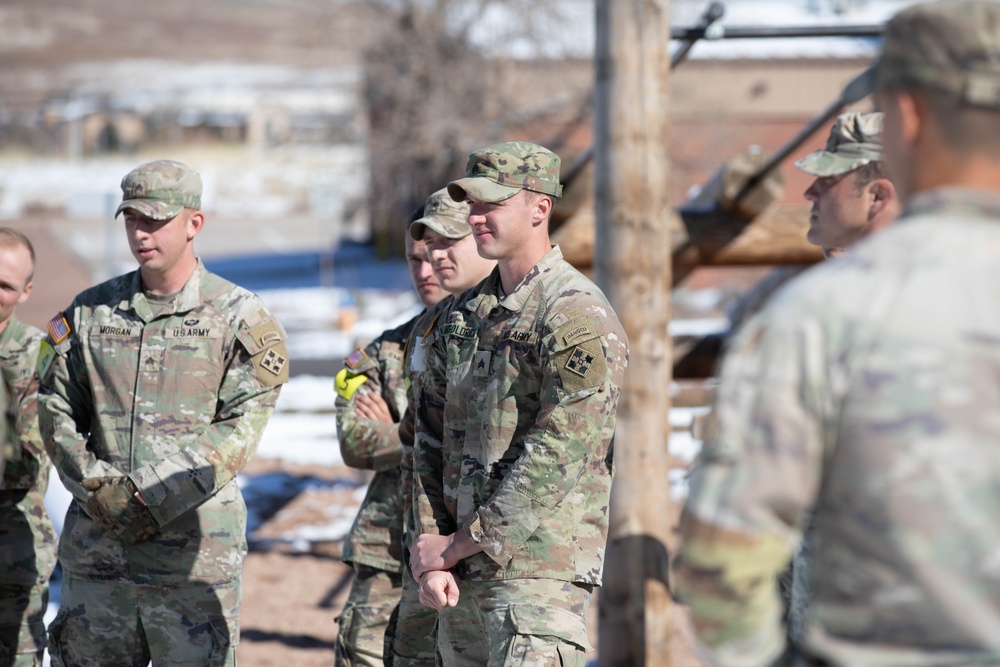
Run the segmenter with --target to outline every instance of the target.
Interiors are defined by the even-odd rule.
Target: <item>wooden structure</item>
[[[612,493],[607,561],[600,605],[600,665],[668,665],[671,601],[668,585],[669,556],[666,545],[671,527],[668,450],[661,445],[668,430],[669,385],[671,352],[668,335],[671,233],[667,213],[667,154],[669,4],[666,0],[597,0],[597,24],[595,119],[595,221],[597,252],[594,256],[594,274],[612,302],[630,340],[631,360],[619,405],[615,449],[616,480]]]

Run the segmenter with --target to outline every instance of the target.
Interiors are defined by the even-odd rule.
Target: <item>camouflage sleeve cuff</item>
[[[470,538],[488,557],[502,567],[507,567],[517,549],[501,534],[496,530],[483,525],[478,511],[472,521],[467,523],[461,528]]]

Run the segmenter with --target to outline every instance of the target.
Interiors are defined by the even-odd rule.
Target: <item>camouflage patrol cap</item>
[[[447,238],[456,239],[465,237],[471,233],[472,229],[468,222],[469,204],[464,201],[455,201],[449,194],[448,188],[442,188],[429,196],[424,205],[424,215],[412,223],[409,228],[410,236],[415,240],[419,240],[424,236],[425,227],[430,229]]]
[[[140,165],[127,174],[121,182],[123,199],[115,214],[115,218],[123,211],[130,208],[154,220],[168,220],[179,214],[183,208],[201,209],[202,181],[199,174],[183,163],[170,160],[158,160]]]
[[[1000,2],[984,0],[960,0],[932,2],[911,7],[896,14],[886,25],[881,56],[866,78],[868,92],[875,92],[885,89],[930,89],[942,92],[967,105],[1000,109]]]
[[[562,193],[562,187],[559,181],[560,157],[543,147],[530,142],[508,142],[490,146],[471,153],[468,159],[465,177],[449,183],[447,190],[455,201],[464,201],[468,195],[485,202],[498,202],[510,198],[523,189],[559,197]]]
[[[831,130],[825,149],[813,152],[794,163],[797,168],[809,174],[820,177],[834,176],[847,173],[870,163],[884,160],[882,145],[883,114],[879,112],[871,113],[848,112],[840,115]]]

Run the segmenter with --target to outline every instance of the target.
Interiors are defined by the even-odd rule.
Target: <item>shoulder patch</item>
[[[289,376],[289,361],[286,348],[284,343],[277,343],[252,358],[258,380],[265,386],[272,386],[286,382]]]
[[[256,316],[245,319],[237,333],[237,338],[249,354],[257,382],[266,387],[286,383],[289,377],[289,359],[287,347],[284,341],[285,333],[278,322],[261,309]]]
[[[600,339],[592,338],[555,355],[555,363],[564,389],[568,394],[601,386],[607,377],[607,365]]]
[[[354,369],[364,360],[367,355],[363,348],[358,348],[347,357],[344,362],[349,369]]]
[[[349,401],[355,393],[368,379],[366,375],[354,375],[349,369],[345,368],[336,375],[334,384],[335,390],[342,398]]]
[[[36,370],[40,378],[44,377],[50,367],[56,356],[56,351],[47,340],[41,340],[38,357],[36,364]]]
[[[67,320],[64,314],[60,312],[47,323],[47,329],[52,341],[53,346],[61,343],[69,337],[71,330]]]
[[[589,334],[592,338],[594,332],[592,327],[588,324],[584,324],[573,328],[570,332],[563,334],[562,339],[563,344],[569,344],[573,341]]]

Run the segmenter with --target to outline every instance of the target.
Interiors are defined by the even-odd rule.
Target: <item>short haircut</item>
[[[874,180],[885,179],[892,180],[888,173],[884,161],[879,160],[870,162],[854,170],[855,178],[854,187],[858,192]]]
[[[31,262],[31,269],[28,278],[28,284],[33,280],[36,259],[33,246],[29,239],[21,232],[12,228],[6,227],[0,227],[0,248],[15,248],[19,246],[23,246],[28,250]]]
[[[928,88],[916,88],[909,91],[926,102],[940,134],[945,143],[958,154],[980,153],[991,157],[995,160],[1000,159],[1000,109],[970,106],[955,99],[950,95]]]

